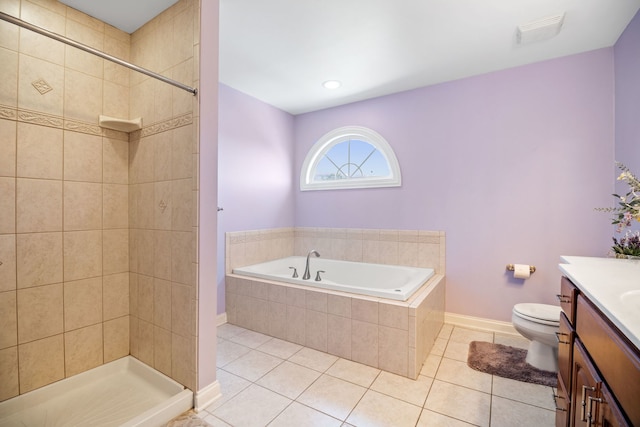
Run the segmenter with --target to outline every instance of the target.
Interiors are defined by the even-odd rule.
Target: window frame
[[[300,176],[300,191],[343,189],[372,188],[401,187],[401,173],[399,163],[395,154],[389,143],[377,131],[361,126],[344,126],[330,131],[317,140],[308,152],[302,165]],[[333,147],[351,139],[357,139],[372,145],[386,159],[391,175],[384,177],[365,177],[331,180],[315,181],[314,178],[317,165]]]

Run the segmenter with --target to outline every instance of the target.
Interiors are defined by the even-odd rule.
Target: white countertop
[[[640,260],[631,260],[608,258],[562,256],[559,268],[620,330],[640,350]]]

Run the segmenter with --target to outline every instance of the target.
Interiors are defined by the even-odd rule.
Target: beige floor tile
[[[235,343],[227,340],[219,339],[217,347],[216,359],[217,367],[223,367],[230,363],[252,350],[247,347]]]
[[[498,396],[546,409],[551,410],[555,410],[555,405],[553,399],[553,388],[542,385],[535,384],[494,376],[492,392],[493,396]]]
[[[295,399],[313,383],[322,373],[287,361],[285,361],[262,377],[255,383],[270,390],[283,395],[291,399]]]
[[[439,367],[435,379],[477,390],[486,393],[491,393],[492,377],[490,374],[480,372],[470,368],[465,362],[443,358]]]
[[[440,338],[437,338],[431,350],[430,354],[435,355],[441,356],[443,355],[447,345],[448,341],[448,340]]]
[[[307,426],[340,427],[342,422],[323,413],[296,402],[294,402],[286,408],[273,422],[269,424],[269,427],[296,427]]]
[[[438,335],[438,338],[446,339],[448,340],[453,330],[453,326],[448,324],[444,324],[441,329]]]
[[[500,344],[506,345],[518,348],[527,349],[529,345],[529,340],[521,336],[501,334],[496,333],[494,338],[494,342]]]
[[[252,350],[224,367],[225,370],[239,376],[251,381],[255,381],[280,364],[284,360],[255,350]]]
[[[249,330],[247,330],[239,334],[231,337],[228,340],[245,346],[254,349],[267,342],[273,338],[261,333]]]
[[[247,331],[247,329],[234,325],[227,323],[217,326],[217,336],[221,338],[228,339],[241,333]]]
[[[285,341],[277,338],[273,338],[258,347],[257,350],[284,359],[288,359],[301,349],[304,348],[300,345],[296,344]]]
[[[349,416],[347,422],[357,426],[378,427],[411,427],[415,426],[421,412],[421,408],[403,401],[369,390],[364,396]]]
[[[230,425],[240,427],[264,427],[275,418],[290,404],[291,400],[257,385],[253,384],[238,394],[233,398],[212,412],[214,415]]]
[[[419,376],[417,380],[412,380],[408,378],[382,371],[370,388],[379,392],[418,406],[422,407],[424,404],[432,383],[434,379],[424,376]]]
[[[443,357],[433,354],[429,354],[425,360],[421,370],[420,375],[422,375],[433,378],[435,377],[440,364]]]
[[[364,387],[370,387],[381,371],[378,369],[344,359],[338,359],[326,372],[326,374],[351,382]]]
[[[221,420],[213,415],[209,414],[204,419],[205,421],[213,427],[234,427],[229,424]]]
[[[250,386],[251,382],[245,379],[220,369],[217,369],[216,378],[220,385],[222,396],[219,398],[212,404],[205,409],[206,411],[211,412],[218,408],[231,399],[243,390]]]
[[[325,372],[332,365],[338,360],[338,357],[305,347],[288,359],[288,360],[292,362],[321,372]]]
[[[472,427],[473,425],[438,413],[424,409],[420,417],[419,421],[416,427]]]
[[[464,387],[436,380],[435,379],[425,404],[425,408],[432,411],[476,425],[482,427],[488,427],[489,423],[491,395]]]
[[[296,401],[344,421],[362,397],[366,391],[366,388],[326,375],[322,375],[319,379],[306,390]]]
[[[510,427],[514,426],[523,427],[551,427],[555,425],[555,411],[548,410],[516,402],[496,396],[492,398],[491,411],[491,427]]]
[[[469,343],[472,341],[480,341],[493,342],[494,333],[481,331],[457,327],[454,327],[450,337],[450,341]]]
[[[468,343],[464,343],[453,341],[449,341],[443,355],[443,357],[460,361],[466,362],[467,360],[469,345]]]

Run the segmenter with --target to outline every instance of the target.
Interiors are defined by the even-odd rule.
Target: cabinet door
[[[556,296],[564,313],[565,313],[569,321],[573,325],[575,325],[575,315],[576,299],[578,292],[577,288],[573,284],[568,278],[563,276],[561,279],[560,294],[557,294]]]
[[[556,413],[555,424],[556,427],[569,427],[570,415],[570,400],[566,390],[565,384],[560,376],[558,378],[557,395],[554,396],[555,400]]]
[[[591,363],[579,339],[576,339],[574,344],[573,359],[571,411],[571,426],[580,427],[592,427],[594,419],[594,413],[588,414],[589,397],[593,399],[598,397],[598,388],[600,379],[595,369]]]
[[[597,422],[593,427],[631,427],[631,424],[627,422],[612,394],[606,386],[606,384],[602,384],[599,396],[599,398],[591,402],[592,410],[597,413]]]
[[[558,343],[558,356],[559,376],[566,386],[571,384],[572,362],[572,353],[574,337],[574,331],[564,313],[561,313],[560,317],[559,330],[557,333]],[[572,397],[569,393],[568,398]]]

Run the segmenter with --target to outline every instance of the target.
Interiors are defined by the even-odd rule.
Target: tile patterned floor
[[[478,331],[445,325],[417,380],[412,380],[228,324],[218,327],[218,378],[223,394],[219,400],[199,413],[199,417],[214,427],[335,426],[375,427],[380,426],[411,427],[529,427],[554,426],[555,415],[552,388],[510,380],[471,370],[466,363],[469,341],[480,340],[526,348],[527,341],[522,338]]]

